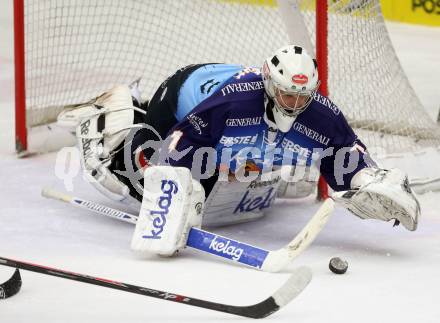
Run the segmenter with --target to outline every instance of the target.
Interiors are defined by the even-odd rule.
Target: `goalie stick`
[[[0,285],[0,299],[5,299],[13,296],[19,292],[21,288],[22,282],[20,273],[18,269],[16,269],[13,275],[5,282],[1,284]]]
[[[252,318],[263,318],[275,312],[288,303],[301,293],[311,280],[312,276],[311,270],[307,267],[300,267],[295,270],[289,278],[276,292],[266,299],[259,303],[247,306],[237,306],[224,304],[190,297],[159,290],[129,284],[107,279],[100,278],[36,264],[0,257],[0,264],[3,265],[17,268],[16,272],[19,276],[18,268],[25,270],[76,281],[142,295],[179,303],[231,314]]]
[[[257,247],[203,230],[194,227],[190,230],[187,242],[187,246],[205,252],[264,271],[271,272],[278,272],[284,268],[305,249],[314,240],[328,220],[334,209],[334,203],[332,199],[327,199],[295,238],[286,245],[277,250],[271,251]],[[134,215],[93,202],[50,189],[46,188],[41,191],[44,197],[55,199],[69,203],[80,208],[84,208],[104,216],[135,224],[138,218]]]

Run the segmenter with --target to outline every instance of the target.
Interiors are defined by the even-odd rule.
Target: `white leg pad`
[[[189,169],[180,167],[160,166],[155,166],[146,168],[144,175],[144,191],[141,209],[131,243],[131,248],[136,251],[154,254],[159,254],[163,256],[172,256],[179,250],[185,247],[189,231],[192,226],[201,227],[204,199],[204,192],[202,187],[197,181],[193,180]]]

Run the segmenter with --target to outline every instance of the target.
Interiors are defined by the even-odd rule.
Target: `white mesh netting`
[[[129,83],[142,76],[141,89],[144,97],[150,97],[163,80],[182,66],[195,63],[212,62],[240,63],[257,66],[275,49],[286,43],[288,39],[281,20],[277,18],[277,10],[269,6],[253,6],[205,0],[130,0],[126,1],[112,0],[26,0],[26,52],[27,104],[31,113],[29,120],[31,126],[54,120],[60,106],[83,102],[119,83]],[[56,107],[54,113],[50,113],[48,107]]]
[[[329,4],[328,25],[328,85],[330,97],[341,108],[349,122],[357,131],[362,140],[371,148],[375,148],[388,153],[414,150],[424,146],[436,146],[440,144],[440,127],[429,117],[410,84],[399,62],[388,34],[381,11],[379,0],[330,0]],[[303,17],[313,43],[315,42],[315,17],[314,8],[315,0],[301,0],[301,4]]]
[[[274,1],[267,1],[268,5],[258,5],[246,3],[251,1],[170,0],[25,0],[27,122],[30,127],[54,121],[62,106],[85,102],[116,84],[132,82],[141,76],[141,88],[144,98],[150,97],[161,82],[178,68],[192,63],[215,62],[238,63],[259,67],[263,60],[277,48],[290,42]],[[338,104],[354,127],[361,129],[359,135],[369,146],[382,147],[389,152],[409,150],[418,145],[439,145],[440,130],[425,112],[400,66],[385,28],[380,11],[379,0],[336,1],[330,3],[329,32],[329,96]],[[310,36],[314,42],[314,23],[313,0],[302,0],[301,8]]]

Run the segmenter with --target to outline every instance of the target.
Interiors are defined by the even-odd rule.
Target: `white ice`
[[[419,197],[422,207],[422,217],[417,232],[408,232],[402,227],[393,228],[391,223],[361,220],[341,209],[337,211],[314,243],[284,272],[276,274],[264,273],[234,265],[192,250],[185,250],[177,258],[163,259],[154,257],[141,258],[130,252],[131,225],[91,215],[85,211],[79,211],[67,205],[39,197],[42,186],[51,186],[63,189],[63,184],[54,174],[55,154],[47,154],[25,159],[17,159],[14,154],[12,8],[12,1],[2,1],[0,16],[1,61],[0,84],[0,256],[9,257],[130,283],[225,303],[245,305],[264,299],[283,283],[291,269],[300,265],[310,266],[315,274],[312,282],[298,298],[267,320],[274,322],[335,322],[339,323],[404,322],[438,322],[440,318],[440,214],[438,210],[439,193],[428,193]],[[245,320],[233,316],[33,273],[22,271],[23,283],[22,291],[16,297],[0,301],[0,322],[10,323],[23,322],[41,323],[58,322],[241,322]],[[432,117],[436,117],[440,103],[440,29],[399,24],[387,24],[399,58],[413,86]],[[318,205],[312,197],[294,201],[280,200],[266,218],[256,222],[218,229],[214,231],[269,249],[276,248],[286,243],[300,230]],[[74,182],[74,194],[104,203],[109,202],[78,178]],[[345,275],[337,276],[328,271],[328,261],[333,256],[341,256],[349,262],[349,270]],[[6,280],[13,272],[12,268],[0,267],[0,281]],[[415,164],[409,166],[414,172],[420,167]],[[438,165],[440,160],[432,160],[432,165]]]

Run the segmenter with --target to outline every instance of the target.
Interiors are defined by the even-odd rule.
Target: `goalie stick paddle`
[[[5,299],[13,296],[19,292],[21,288],[22,284],[22,281],[20,273],[18,269],[16,269],[13,275],[5,282],[1,284],[0,285],[0,299]]]
[[[301,293],[304,288],[308,285],[312,278],[311,270],[307,267],[300,267],[296,269],[285,283],[272,295],[259,303],[247,306],[237,306],[224,304],[190,297],[159,290],[129,284],[107,279],[90,276],[73,272],[6,258],[0,256],[0,264],[3,265],[17,268],[16,272],[19,276],[18,268],[29,271],[90,284],[123,291],[142,295],[179,303],[231,314],[252,318],[264,318],[275,312],[288,303]]]
[[[277,272],[283,269],[308,247],[316,237],[327,222],[334,209],[334,201],[331,199],[327,199],[295,238],[286,245],[278,250],[270,251],[235,240],[193,227],[190,230],[187,241],[187,246],[208,253],[264,271],[271,272]],[[55,199],[69,203],[77,207],[87,209],[100,215],[135,224],[138,218],[131,214],[73,196],[51,189],[46,188],[41,191],[44,197]]]

